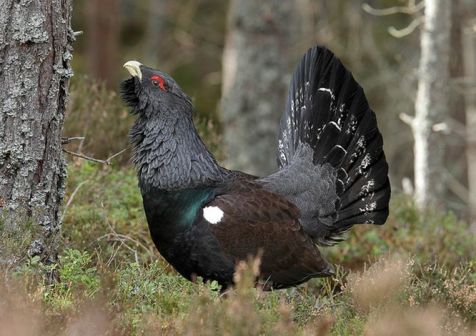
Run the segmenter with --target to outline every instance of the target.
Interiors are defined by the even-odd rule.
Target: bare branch
[[[417,4],[416,5],[416,1],[409,1],[409,4],[406,6],[398,6],[381,9],[374,8],[367,3],[362,4],[362,9],[366,12],[372,15],[379,16],[385,16],[397,14],[406,14],[413,15],[421,11],[424,7],[424,1],[422,1]]]
[[[435,132],[440,132],[446,135],[450,134],[451,132],[451,131],[447,123],[446,122],[443,122],[435,124],[432,126],[432,130]]]
[[[74,141],[82,141],[86,138],[84,137],[69,137],[67,138],[62,138],[61,140],[61,144],[68,144]]]
[[[424,17],[422,16],[412,20],[412,21],[408,26],[402,29],[398,29],[392,26],[388,28],[388,33],[394,37],[397,38],[402,38],[407,36],[414,32],[420,25],[424,23]]]
[[[64,208],[60,221],[60,223],[62,223],[66,213],[74,198],[81,187],[88,182],[90,181],[88,180],[86,180],[82,182],[78,184],[78,185],[73,192],[69,198]]]
[[[118,242],[122,243],[129,249],[131,249],[131,247],[124,243],[127,241],[131,242],[137,246],[142,248],[142,249],[150,254],[150,248],[149,248],[139,241],[127,235],[117,233],[116,231],[111,231],[113,232],[109,233],[103,235],[96,239],[96,241],[106,240],[110,242]],[[130,251],[134,251],[133,249]]]
[[[112,160],[118,156],[122,154],[126,151],[132,147],[130,146],[128,147],[127,147],[113,155],[109,157],[106,161],[108,165],[111,163],[111,159]]]
[[[63,148],[64,152],[77,157],[93,162],[108,165],[110,165],[112,160],[113,159],[118,156],[122,154],[126,151],[132,147],[130,146],[128,147],[123,149],[117,153],[111,156],[105,160],[97,159],[83,154],[70,151]]]
[[[406,124],[412,128],[414,127],[414,117],[411,116],[405,113],[400,113],[399,116],[400,119]]]
[[[94,158],[78,153],[73,152],[65,149],[63,149],[64,152],[70,154],[70,155],[78,157],[92,162],[104,164],[109,164],[105,161],[107,160],[102,160]]]
[[[445,121],[445,122],[433,125],[433,131],[437,132],[440,131],[444,131],[444,134],[452,134],[464,139],[467,139],[468,135],[467,131],[466,126],[459,121],[453,118],[447,117]],[[459,138],[458,141],[462,141]],[[442,127],[445,129],[440,129]]]

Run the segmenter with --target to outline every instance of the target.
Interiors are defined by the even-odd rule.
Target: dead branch
[[[63,138],[61,139],[61,143],[62,145],[72,143],[70,142],[77,141],[82,141],[86,138],[84,137],[69,137],[67,138]]]
[[[451,132],[451,130],[446,122],[440,122],[442,123],[437,123],[432,126],[432,130],[435,132],[440,132],[446,135],[450,134]]]
[[[68,154],[93,162],[108,165],[110,165],[112,160],[126,151],[132,147],[130,146],[129,146],[116,153],[105,160],[98,159],[79,153],[73,152],[63,148],[63,151]]]
[[[424,1],[420,1],[417,5],[415,0],[411,0],[407,6],[398,6],[381,9],[374,8],[367,3],[362,4],[362,9],[366,12],[372,15],[379,16],[385,16],[397,14],[404,14],[413,15],[421,11],[425,7]]]
[[[60,221],[62,223],[66,213],[74,198],[81,187],[88,182],[90,181],[88,180],[86,180],[82,182],[78,184],[78,185],[73,192],[69,198],[64,208]]]
[[[408,5],[406,6],[398,6],[380,9],[375,8],[371,6],[367,3],[362,4],[362,9],[366,12],[372,15],[377,16],[387,16],[397,14],[402,14],[415,15],[420,13],[424,9],[425,5],[424,1],[420,1],[419,3],[416,3],[416,0],[409,0]],[[420,14],[418,17],[411,21],[409,25],[404,28],[400,29],[393,27],[389,27],[388,30],[389,34],[396,38],[402,38],[409,35],[417,29],[424,21],[424,17]]]
[[[388,33],[394,37],[397,38],[402,38],[407,36],[414,32],[418,27],[424,23],[424,17],[420,16],[411,21],[409,25],[407,27],[400,29],[398,29],[392,26],[388,28]]]
[[[412,128],[414,127],[415,120],[414,122],[414,120],[415,118],[405,113],[400,113],[399,116],[400,119],[406,124]]]

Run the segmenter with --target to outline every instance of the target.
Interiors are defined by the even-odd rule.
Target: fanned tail
[[[308,50],[295,70],[289,91],[286,109],[281,120],[279,136],[278,163],[282,170],[294,162],[299,154],[298,148],[303,144],[308,144],[313,152],[313,162],[316,167],[332,166],[336,193],[329,194],[328,202],[333,202],[335,211],[331,213],[324,213],[319,209],[322,205],[316,204],[314,221],[303,226],[318,243],[331,244],[342,239],[339,235],[355,224],[362,223],[383,224],[387,219],[389,210],[390,188],[388,176],[388,166],[384,154],[382,137],[378,129],[375,114],[370,108],[363,91],[352,75],[332,53],[324,47],[317,46]]]

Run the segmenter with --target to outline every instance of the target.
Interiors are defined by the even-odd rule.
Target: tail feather
[[[313,152],[312,160],[315,166],[330,165],[334,170],[334,192],[327,191],[328,197],[319,196],[319,203],[325,200],[328,204],[316,204],[313,211],[314,221],[304,217],[304,227],[319,243],[328,244],[341,240],[338,236],[355,224],[362,223],[384,224],[388,215],[388,205],[390,197],[390,186],[388,178],[388,167],[383,150],[383,140],[377,126],[376,116],[369,106],[363,90],[337,58],[326,48],[316,46],[306,53],[294,73],[290,88],[285,112],[281,120],[279,136],[278,163],[282,170],[291,165],[299,154],[298,148],[303,144],[310,146]],[[335,211],[331,214],[320,209],[328,209],[331,201],[334,205]],[[297,198],[296,204],[306,204],[307,200]],[[330,190],[317,185],[316,190]],[[316,183],[329,183],[329,181],[316,181]],[[308,197],[307,193],[301,197]],[[312,216],[307,213],[303,216]]]

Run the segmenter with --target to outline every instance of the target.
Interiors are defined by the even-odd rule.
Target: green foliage
[[[468,225],[460,220],[452,213],[446,213],[435,211],[420,214],[410,197],[403,195],[394,195],[391,204],[391,214],[386,224],[381,227],[362,225],[353,228],[347,240],[330,249],[329,258],[334,262],[353,267],[357,267],[366,261],[373,260],[388,253],[398,253],[408,255],[422,263],[437,261],[446,265],[454,265],[473,258],[473,250],[476,243],[476,237],[468,233]]]
[[[88,301],[106,310],[109,330],[114,335],[153,335],[158,334],[211,335],[219,334],[236,335],[345,335],[380,334],[390,327],[405,335],[410,330],[418,330],[419,334],[431,334],[429,325],[453,331],[449,334],[465,334],[476,320],[476,273],[473,255],[474,238],[466,234],[466,226],[452,214],[420,213],[406,196],[394,196],[390,219],[383,227],[358,226],[346,241],[330,249],[322,249],[334,263],[338,264],[336,275],[331,278],[312,280],[298,288],[266,293],[251,287],[257,267],[254,260],[238,268],[238,287],[222,296],[216,283],[192,283],[179,276],[158,254],[150,239],[134,171],[130,168],[103,166],[87,162],[79,162],[70,165],[63,229],[68,241],[57,266],[45,266],[36,258],[31,259],[11,277],[24,281],[27,292],[27,301],[40,302],[52,330],[63,329],[67,321],[91,315]],[[37,273],[56,271],[61,281],[52,285],[45,285]],[[398,325],[392,325],[395,315],[400,320]]]
[[[197,287],[185,279],[169,272],[165,272],[163,263],[155,261],[148,265],[141,265],[137,263],[131,263],[118,270],[116,276],[116,287],[114,293],[113,307],[122,311],[122,327],[126,329],[131,329],[135,333],[141,331],[145,326],[143,322],[143,317],[148,314],[152,314],[160,319],[166,319],[171,316],[176,317],[183,313],[192,309],[192,305],[191,301],[184,298],[194,296],[197,292]]]
[[[147,225],[142,208],[142,199],[138,189],[135,174],[132,170],[115,169],[88,162],[82,162],[77,165],[70,167],[66,199],[70,204],[68,208],[62,209],[65,213],[63,227],[64,236],[69,240],[69,246],[82,250],[88,249],[93,250],[99,260],[103,260],[109,266],[119,263],[123,260],[128,263],[136,258],[149,260],[154,257],[155,251],[150,242]]]
[[[60,281],[49,287],[44,293],[44,301],[56,309],[61,310],[70,308],[77,302],[86,298],[93,298],[100,288],[100,280],[96,267],[92,265],[92,258],[88,251],[83,252],[73,249],[66,249],[60,257],[60,261],[58,270]]]

